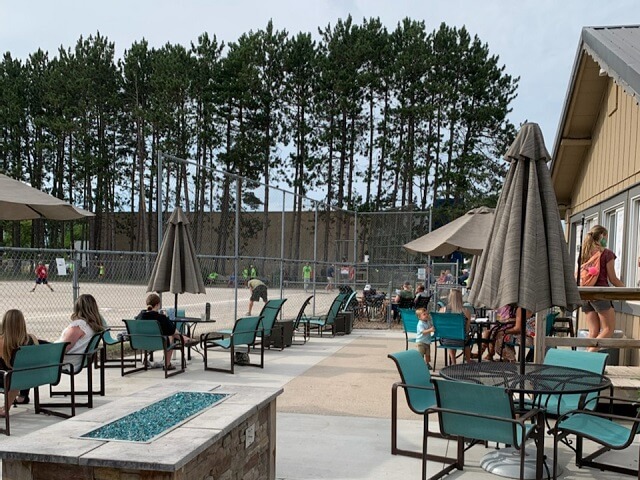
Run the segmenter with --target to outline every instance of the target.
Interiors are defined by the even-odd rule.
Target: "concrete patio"
[[[420,478],[420,460],[390,455],[390,387],[398,378],[395,366],[387,357],[388,353],[404,349],[404,336],[400,331],[372,330],[355,330],[352,335],[311,339],[306,345],[296,345],[282,351],[274,350],[265,352],[265,368],[237,367],[235,375],[204,371],[201,358],[195,354],[185,374],[164,380],[162,370],[155,369],[121,378],[119,369],[107,369],[107,397],[97,397],[97,407],[157,384],[178,381],[231,385],[282,387],[285,391],[277,400],[277,439],[276,478],[286,480],[321,479],[393,479]],[[34,415],[32,405],[12,408],[12,436],[0,438],[0,448],[31,432],[64,420],[43,415]],[[400,412],[399,441],[404,447],[420,450],[421,434],[421,419],[407,409],[402,400]],[[560,465],[564,467],[563,479],[619,479],[619,474],[576,468],[570,451],[566,448],[561,451]],[[484,479],[499,478],[479,468],[479,460],[488,450],[478,445],[468,452],[464,471],[452,473],[448,478]],[[609,453],[609,458],[637,469],[637,443],[624,453]],[[455,443],[438,440],[431,444],[442,454],[455,452]],[[228,362],[228,354],[219,353],[213,361]],[[551,455],[551,440],[546,438],[547,455]],[[430,464],[430,475],[440,467]]]

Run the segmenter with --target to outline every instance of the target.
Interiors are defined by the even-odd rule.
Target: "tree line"
[[[21,60],[5,52],[0,67],[0,168],[9,175],[94,212],[88,235],[92,249],[113,249],[117,231],[128,233],[132,250],[151,251],[154,247],[154,227],[148,212],[155,212],[157,155],[161,151],[196,162],[195,170],[176,162],[163,163],[163,210],[170,211],[175,204],[193,212],[196,228],[205,212],[217,211],[221,213],[216,242],[216,254],[227,254],[236,193],[232,178],[217,173],[222,170],[270,185],[285,185],[297,195],[293,208],[297,215],[292,244],[300,243],[303,196],[312,191],[325,191],[327,207],[376,212],[394,208],[426,209],[432,206],[449,218],[479,204],[494,205],[506,170],[500,157],[514,136],[514,126],[506,119],[520,79],[510,76],[486,44],[465,29],[442,24],[430,33],[422,21],[406,18],[389,31],[378,18],[364,19],[359,25],[350,17],[318,29],[318,35],[277,30],[271,21],[262,30],[248,32],[228,44],[205,32],[187,47],[169,43],[154,49],[144,39],[135,42],[116,59],[114,43],[100,33],[79,39],[73,48],[60,47],[54,56],[40,49]],[[262,234],[267,239],[269,190],[259,199],[246,181],[241,192],[243,204],[263,213]],[[35,224],[29,246],[62,246],[68,235]],[[4,227],[16,247],[20,241],[20,223]],[[350,227],[324,216],[326,230]],[[131,212],[130,221],[117,224],[113,212]],[[196,245],[203,241],[195,227]]]

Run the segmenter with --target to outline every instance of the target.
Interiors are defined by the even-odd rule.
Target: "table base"
[[[492,451],[483,456],[480,462],[480,466],[487,472],[500,476],[508,478],[519,478],[520,472],[520,452],[514,448],[505,448]],[[536,480],[536,457],[535,446],[533,443],[531,446],[527,445],[527,450],[525,458],[524,475],[525,480]],[[553,467],[551,457],[547,456],[545,459],[546,465],[551,472]],[[563,470],[559,465],[556,472],[560,476],[563,472]]]

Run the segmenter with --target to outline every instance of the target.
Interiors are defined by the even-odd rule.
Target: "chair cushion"
[[[562,420],[556,427],[558,430],[569,431],[573,433],[595,439],[614,448],[623,448],[629,439],[631,430],[610,420],[602,417],[586,414],[579,413]]]

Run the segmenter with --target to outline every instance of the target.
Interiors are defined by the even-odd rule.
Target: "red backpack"
[[[596,283],[600,273],[601,263],[601,258],[602,252],[598,250],[584,263],[581,265],[579,275],[580,273],[580,286],[592,286]]]

